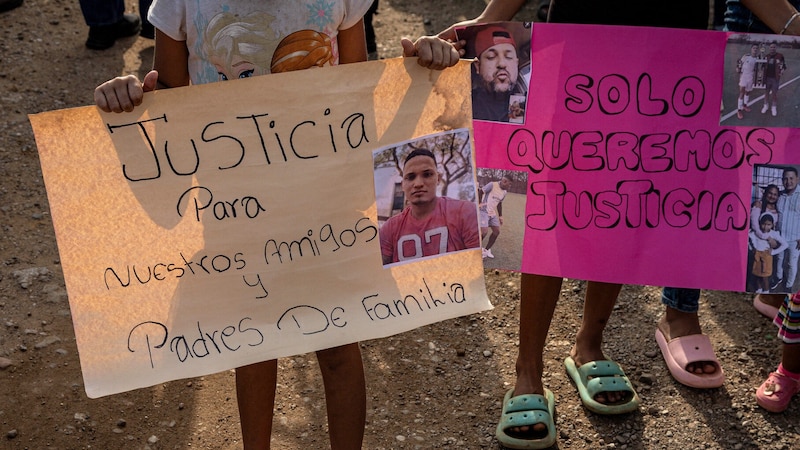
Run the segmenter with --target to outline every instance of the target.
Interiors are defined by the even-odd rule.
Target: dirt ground
[[[107,52],[89,51],[83,46],[87,31],[76,0],[26,0],[21,8],[0,14],[0,306],[0,449],[240,449],[241,445],[232,371],[92,400],[84,392],[71,317],[45,191],[28,114],[91,104],[93,87],[115,74],[144,73],[152,63],[153,42],[139,38],[123,39]],[[657,287],[625,286],[606,332],[605,353],[623,365],[643,400],[638,412],[619,417],[597,416],[584,409],[561,364],[572,344],[581,316],[585,282],[566,280],[546,350],[545,384],[557,395],[558,447],[568,449],[791,449],[800,441],[800,399],[783,414],[769,414],[755,405],[754,390],[780,358],[774,328],[752,309],[750,295],[722,292],[703,292],[700,320],[715,346],[728,378],[723,388],[705,391],[684,387],[670,377],[652,334],[662,311]],[[517,342],[519,275],[488,269],[486,276],[494,311],[451,320],[385,339],[362,343],[368,388],[368,417],[364,449],[500,448],[493,436],[503,395],[513,384]],[[273,440],[275,449],[313,449],[329,447],[319,371],[313,354],[282,359]],[[481,0],[424,1],[418,0],[383,0],[375,23],[381,58],[399,56],[398,37],[434,32],[458,20],[479,14],[485,3]],[[518,19],[534,17],[535,0]]]

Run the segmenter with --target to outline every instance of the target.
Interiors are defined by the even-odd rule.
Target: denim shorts
[[[696,289],[680,288],[664,287],[662,291],[662,303],[669,307],[685,313],[696,313],[699,308],[700,289]]]

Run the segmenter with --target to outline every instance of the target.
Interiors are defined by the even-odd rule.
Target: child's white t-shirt
[[[339,56],[337,39],[338,31],[350,28],[361,19],[373,0],[226,0],[221,2],[197,0],[153,0],[147,19],[158,29],[173,39],[186,42],[189,53],[188,68],[192,85],[228,79],[239,78],[311,67],[338,64]]]

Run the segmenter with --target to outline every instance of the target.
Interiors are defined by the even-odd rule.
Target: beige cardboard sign
[[[94,106],[30,115],[36,138],[72,312],[87,395],[98,397],[178,379],[208,374],[260,361],[391,335],[435,322],[492,308],[485,292],[480,250],[468,249],[383,267],[381,256],[372,151],[429,135],[471,127],[468,64],[441,72],[423,70],[412,60],[394,59],[152,92],[133,113],[103,114]]]

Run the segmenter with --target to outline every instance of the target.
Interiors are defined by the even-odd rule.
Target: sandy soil
[[[87,31],[76,0],[26,0],[21,8],[0,14],[0,278],[0,449],[241,449],[232,372],[166,384],[91,401],[84,392],[70,312],[35,145],[27,114],[91,104],[93,87],[113,75],[147,72],[153,54],[152,41],[136,38],[120,40],[112,49],[98,53],[83,47]],[[752,309],[750,295],[705,291],[701,306],[701,323],[713,341],[728,377],[723,388],[703,392],[682,386],[670,377],[652,335],[662,310],[657,287],[625,287],[606,331],[605,352],[623,365],[643,400],[639,411],[620,417],[597,416],[584,409],[561,364],[572,344],[580,321],[585,282],[566,280],[546,350],[545,383],[557,396],[558,447],[574,449],[614,448],[619,449],[795,449],[799,438],[800,400],[782,415],[770,414],[754,405],[755,388],[780,359],[772,325]],[[514,380],[519,302],[517,273],[485,271],[494,310],[483,314],[455,319],[393,337],[362,343],[368,386],[368,421],[364,445],[365,449],[500,448],[493,436],[502,397]],[[324,403],[316,360],[311,354],[282,359],[273,441],[275,449],[328,448]],[[383,0],[375,24],[382,58],[399,56],[398,36],[431,33],[482,10],[484,1]],[[519,18],[533,18],[534,0]]]

